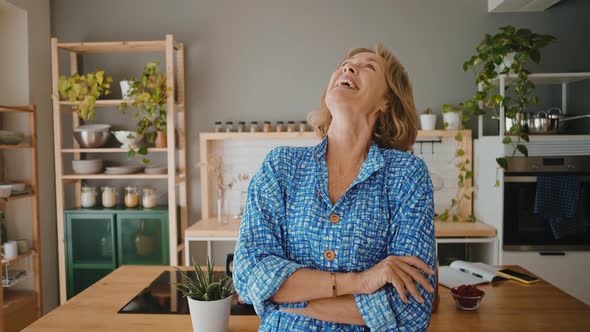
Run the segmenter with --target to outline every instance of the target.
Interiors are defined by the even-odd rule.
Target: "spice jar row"
[[[214,123],[215,127],[215,132],[285,132],[304,132],[310,130],[306,121],[300,121],[298,124],[294,121],[287,121],[287,124],[283,121],[277,121],[274,126],[270,121],[264,121],[261,125],[256,121],[251,121],[247,128],[246,122],[242,121],[238,122],[236,127],[232,121],[226,121],[224,126],[222,122],[218,121]]]
[[[119,193],[117,188],[112,186],[103,186],[101,189],[101,202],[103,207],[108,208],[112,208],[118,206],[118,201]],[[90,186],[83,186],[81,189],[80,203],[82,208],[91,208],[96,206],[97,200],[97,191],[96,187]],[[124,197],[123,202],[125,207],[130,208],[135,208],[139,207],[140,198],[138,186],[126,186],[124,189]],[[143,208],[155,208],[157,205],[157,192],[155,188],[149,187],[144,187],[142,191],[141,203]]]

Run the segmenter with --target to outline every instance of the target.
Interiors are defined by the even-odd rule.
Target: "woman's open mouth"
[[[352,80],[348,79],[341,79],[336,83],[335,87],[340,87],[349,89],[354,90],[358,90],[358,88],[357,86]]]

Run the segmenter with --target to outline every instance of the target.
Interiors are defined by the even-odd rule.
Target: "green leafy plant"
[[[422,114],[427,115],[429,114],[433,114],[432,110],[430,109],[432,108],[429,108],[425,109],[422,113]]]
[[[224,273],[216,280],[214,279],[213,262],[208,259],[207,262],[207,270],[203,271],[201,267],[194,262],[193,263],[193,268],[196,275],[193,279],[187,272],[177,269],[182,274],[182,282],[175,284],[176,288],[182,293],[184,297],[188,297],[194,300],[201,301],[212,301],[221,300],[233,295],[234,293],[232,286],[232,279]]]
[[[458,145],[457,150],[456,148],[454,159],[457,163],[455,165],[458,170],[458,191],[454,198],[451,199],[451,206],[443,211],[438,217],[439,220],[444,221],[448,221],[449,219],[455,222],[462,221],[471,222],[475,222],[476,220],[475,216],[471,214],[465,218],[456,213],[462,202],[465,199],[471,200],[473,191],[473,187],[471,183],[473,176],[473,172],[469,169],[470,167],[471,161],[467,153],[460,147],[463,140],[462,132],[458,130],[454,138]],[[463,122],[459,125],[463,128]]]
[[[540,49],[546,46],[555,40],[554,36],[537,34],[528,29],[517,29],[512,26],[503,26],[496,35],[486,34],[481,42],[476,46],[476,54],[470,57],[463,65],[464,71],[472,70],[477,78],[475,82],[479,89],[472,98],[452,107],[463,111],[468,114],[475,115],[482,115],[489,111],[497,115],[502,106],[505,110],[505,116],[514,120],[517,113],[526,110],[529,105],[538,103],[538,97],[532,95],[535,87],[533,82],[528,78],[530,71],[526,69],[526,64],[529,59],[538,64],[541,58]],[[506,137],[502,143],[513,145],[513,156],[518,152],[528,157],[528,151],[524,143],[529,141],[529,137],[517,122],[507,132],[515,138]],[[497,88],[497,79],[501,75],[509,75],[505,89],[505,97],[496,92]],[[500,157],[496,159],[498,166],[505,169],[507,165],[506,159]],[[507,59],[508,53],[514,53],[514,61],[508,66]]]
[[[110,93],[110,85],[112,78],[105,75],[104,71],[99,68],[93,73],[88,73],[83,75],[75,74],[71,76],[60,76],[58,82],[58,90],[61,98],[66,99],[72,102],[81,102],[76,106],[79,116],[84,120],[90,120],[94,118],[96,114],[95,106],[97,98]]]
[[[137,122],[137,133],[144,136],[148,143],[153,144],[159,131],[166,133],[167,131],[166,114],[167,88],[166,81],[167,79],[166,74],[162,73],[159,66],[159,62],[149,62],[144,67],[141,78],[130,80],[129,98],[133,99],[130,106],[136,111],[132,116]],[[128,153],[128,157],[133,157],[137,154],[142,155],[147,155],[148,151],[146,147],[136,150],[130,149]],[[128,102],[124,102],[118,108],[124,112],[129,108]],[[144,158],[143,163],[150,163],[149,159]]]

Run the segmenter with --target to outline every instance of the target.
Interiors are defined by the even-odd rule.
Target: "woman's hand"
[[[369,270],[359,273],[360,288],[362,294],[370,294],[376,291],[389,282],[394,286],[404,303],[408,303],[408,299],[406,293],[406,289],[419,303],[423,303],[423,299],[420,295],[413,281],[420,283],[427,291],[432,293],[434,289],[427,279],[420,273],[419,269],[431,275],[435,273],[431,268],[415,256],[388,256]]]

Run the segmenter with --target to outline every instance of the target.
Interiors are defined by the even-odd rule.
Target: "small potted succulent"
[[[76,106],[79,116],[84,120],[90,120],[94,118],[96,113],[95,107],[96,101],[101,96],[110,94],[110,85],[112,78],[105,75],[104,70],[99,68],[93,73],[89,73],[82,75],[76,73],[71,76],[60,76],[58,82],[58,90],[61,98],[74,102],[81,102]]]
[[[208,258],[207,265],[207,270],[205,271],[198,265],[193,262],[195,276],[193,277],[184,271],[178,270],[182,275],[182,281],[176,284],[177,289],[187,298],[194,332],[218,332],[227,331],[231,306],[231,302],[234,294],[231,277],[223,273],[216,280],[214,277],[213,264]]]
[[[129,81],[129,91],[125,95],[128,99],[132,99],[131,106],[135,111],[133,118],[137,120],[137,133],[145,138],[149,144],[153,144],[157,147],[167,147],[167,138],[166,107],[167,95],[166,74],[162,73],[160,69],[159,62],[149,62],[144,67],[142,75],[138,80],[133,79]],[[123,112],[129,107],[128,102],[123,102],[119,107]]]
[[[423,131],[424,130],[430,131],[435,129],[436,127],[436,114],[433,114],[432,110],[429,108],[425,109],[420,116],[421,127]]]

